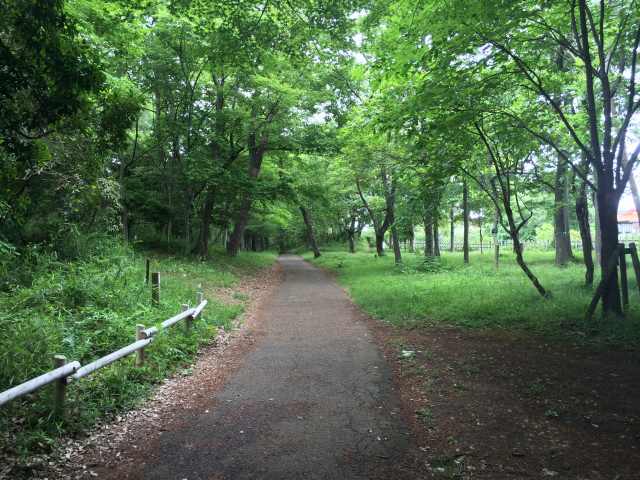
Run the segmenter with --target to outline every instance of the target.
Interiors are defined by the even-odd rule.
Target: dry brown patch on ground
[[[133,466],[146,460],[136,453],[140,446],[154,442],[162,432],[178,426],[186,413],[196,411],[205,404],[210,404],[211,397],[224,383],[227,377],[240,367],[245,353],[251,350],[260,334],[260,310],[281,280],[281,267],[277,264],[271,268],[263,270],[254,276],[242,278],[237,286],[220,293],[218,289],[209,289],[204,285],[205,298],[227,299],[234,303],[246,303],[244,314],[236,320],[235,329],[228,333],[220,329],[215,339],[201,350],[194,365],[169,379],[156,388],[152,396],[140,407],[97,427],[83,439],[67,439],[62,447],[47,458],[48,466],[40,478],[65,480],[108,476],[110,468],[118,464],[120,473],[129,464]]]
[[[640,364],[638,354],[633,352],[596,352],[575,346],[549,343],[542,339],[519,336],[498,332],[474,332],[458,329],[400,330],[370,320],[370,325],[393,367],[407,416],[416,432],[424,458],[434,478],[469,479],[481,478],[490,479],[551,478],[560,479],[623,480],[640,478]]]

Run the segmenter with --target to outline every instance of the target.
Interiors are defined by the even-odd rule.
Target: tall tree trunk
[[[449,251],[452,252],[454,251],[454,238],[455,234],[454,213],[454,208],[452,205],[449,212],[450,230],[450,240]]]
[[[318,248],[316,240],[314,233],[313,224],[309,213],[307,209],[303,206],[299,206],[306,227],[308,243],[314,254],[314,258],[317,258],[321,256],[321,254]]]
[[[463,251],[464,263],[467,264],[469,263],[469,216],[468,193],[468,184],[465,178],[463,181]]]
[[[619,197],[612,186],[614,185],[612,176],[599,171],[597,178],[597,188],[598,213],[601,236],[601,249],[600,256],[601,276],[607,269],[607,264],[618,246],[618,233],[617,212],[619,201]],[[618,280],[617,275],[611,275],[605,283],[602,298],[603,313],[606,315],[611,313],[620,316],[623,314],[622,310]]]
[[[375,234],[376,252],[378,256],[384,256],[384,234],[386,233],[377,231],[376,230]]]
[[[234,228],[227,245],[227,254],[230,256],[236,256],[239,250],[245,229],[249,220],[251,208],[253,201],[253,186],[259,175],[264,154],[266,150],[268,140],[266,136],[262,136],[258,144],[256,133],[253,132],[249,134],[248,144],[249,148],[249,155],[248,176],[251,184],[249,189],[245,192],[234,223]]]
[[[597,196],[595,191],[592,191],[592,201],[595,213],[594,229],[595,229],[594,247],[596,258],[596,262],[600,265],[601,253],[601,233],[599,216],[598,212],[599,212]]]
[[[415,253],[415,240],[414,227],[415,226],[411,225],[408,233],[409,247],[409,252],[411,253]]]
[[[252,198],[248,196],[242,200],[234,221],[234,227],[227,243],[227,253],[229,256],[236,257],[241,248],[245,229],[248,223],[252,202]]]
[[[434,217],[433,224],[433,243],[434,247],[433,248],[434,256],[439,257],[441,256],[440,247],[439,229],[438,225],[439,221],[437,213]]]
[[[393,247],[395,264],[397,265],[402,263],[401,251],[399,239],[396,225],[392,224],[390,228],[391,232]]]
[[[430,212],[424,216],[424,231],[425,237],[424,254],[426,257],[430,257],[434,256],[433,241],[433,223]]]
[[[570,233],[569,229],[568,200],[567,162],[563,159],[559,157],[556,171],[554,189],[554,232],[555,254],[555,261],[556,265],[563,266],[567,264],[573,257],[571,246]]]
[[[580,186],[577,192],[576,197],[575,209],[580,231],[582,246],[583,257],[586,270],[585,275],[585,284],[590,287],[593,284],[594,272],[594,264],[592,254],[593,250],[589,219],[588,201],[586,191],[587,186],[585,180],[580,180]]]

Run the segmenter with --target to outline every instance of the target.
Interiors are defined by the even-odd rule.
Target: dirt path
[[[170,424],[158,439],[137,447],[135,464],[111,470],[107,477],[204,480],[221,479],[414,479],[423,477],[412,468],[414,455],[409,429],[401,415],[399,401],[393,390],[391,372],[360,314],[340,288],[324,273],[294,256],[280,257],[285,279],[262,309],[255,345],[219,391],[215,392],[194,411],[188,411],[178,424]]]

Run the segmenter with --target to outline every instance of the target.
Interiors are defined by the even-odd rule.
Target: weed
[[[254,254],[242,253],[234,260],[221,255],[210,263],[166,256],[152,256],[152,271],[161,271],[161,303],[158,308],[151,308],[149,286],[144,283],[145,257],[119,245],[95,251],[79,260],[63,262],[35,249],[26,255],[31,259],[25,261],[29,274],[23,277],[5,275],[0,283],[4,290],[0,297],[0,392],[51,369],[53,354],[63,354],[69,359],[85,364],[134,341],[135,324],[155,325],[178,312],[182,303],[194,304],[196,291],[203,285],[206,290],[236,285],[239,275],[253,272],[275,260],[271,253]],[[25,454],[47,450],[57,435],[77,433],[93,425],[98,419],[130,408],[148,393],[153,385],[175,371],[188,372],[199,346],[214,336],[221,325],[227,328],[243,308],[239,305],[225,305],[210,298],[207,308],[194,324],[190,335],[178,326],[160,334],[148,349],[145,368],[135,368],[131,356],[68,386],[66,422],[55,422],[51,416],[51,388],[44,388],[7,405],[0,410],[0,431],[8,433],[0,437],[0,450]]]

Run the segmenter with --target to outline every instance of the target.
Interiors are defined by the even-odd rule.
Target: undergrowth
[[[63,261],[44,250],[33,249],[17,258],[5,259],[2,272],[0,298],[0,392],[50,370],[54,353],[85,364],[135,341],[135,324],[155,325],[179,312],[181,304],[194,304],[197,290],[201,287],[206,291],[234,285],[241,274],[251,273],[272,263],[276,257],[271,253],[243,253],[231,260],[217,251],[207,263],[181,258],[137,253],[116,243],[107,241],[80,261]],[[133,355],[68,386],[65,421],[53,417],[51,406],[52,387],[47,387],[4,406],[0,411],[0,448],[7,454],[26,455],[47,450],[58,436],[78,433],[93,425],[98,419],[115,414],[133,406],[149,392],[151,386],[178,369],[192,362],[199,346],[213,337],[220,326],[227,327],[242,311],[242,305],[225,305],[210,298],[202,316],[194,324],[191,334],[186,333],[181,323],[159,335],[147,349],[147,360],[144,368],[135,368]],[[151,307],[149,286],[144,283],[146,257],[152,258],[152,271],[161,271],[161,305]],[[14,271],[20,264],[23,271]]]

